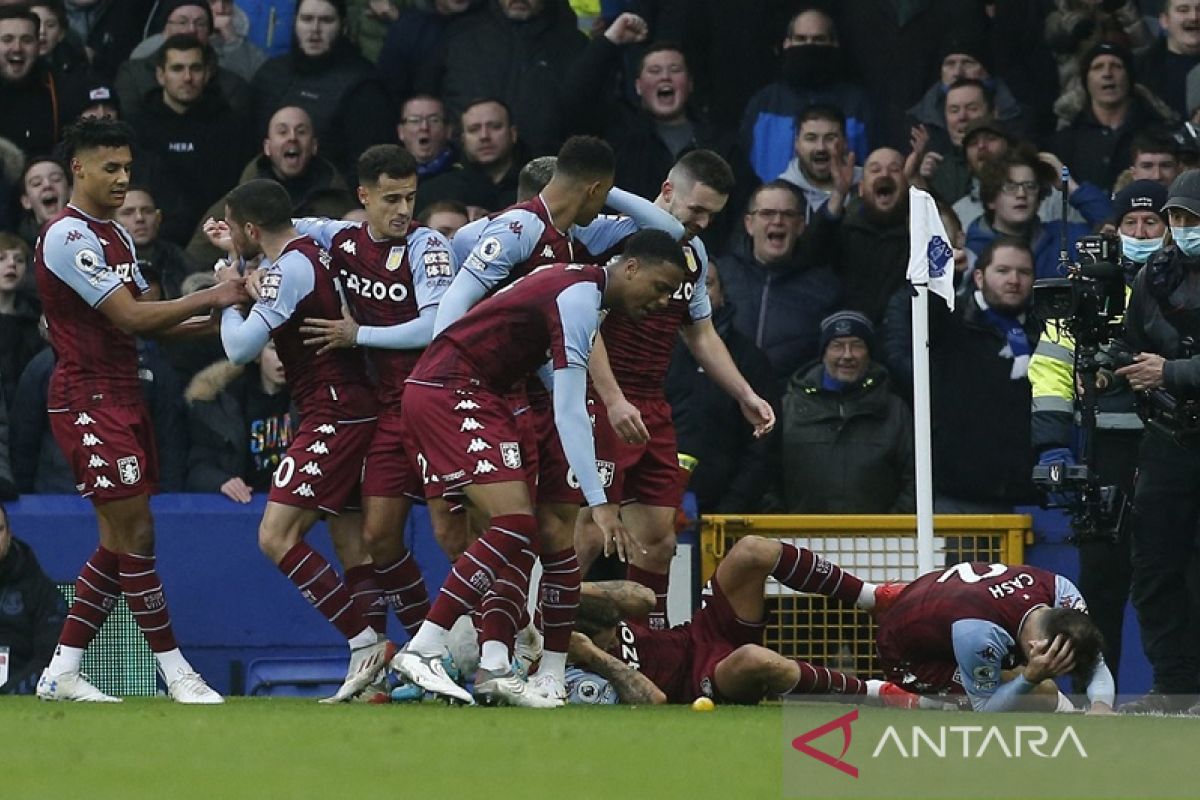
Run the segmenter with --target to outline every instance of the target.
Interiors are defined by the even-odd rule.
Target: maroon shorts
[[[358,420],[339,420],[334,412],[321,411],[304,416],[292,444],[274,472],[268,500],[288,506],[325,511],[334,514],[357,505],[365,458],[376,428],[376,419],[372,417]]]
[[[142,403],[82,409],[57,409],[49,411],[51,431],[72,469],[79,494],[98,505],[135,496],[158,492],[158,460],[152,425],[147,409]]]
[[[424,500],[419,462],[405,446],[403,439],[400,405],[389,405],[381,411],[366,455],[361,492],[364,497],[405,497],[416,500]]]
[[[639,410],[651,438],[648,443],[633,445],[623,442],[605,418],[595,425],[597,458],[603,472],[605,465],[613,465],[612,487],[608,492],[610,501],[676,508],[681,504],[687,475],[678,465],[677,446],[670,405],[665,398],[630,397],[629,399]],[[603,406],[597,404],[598,414]]]
[[[706,696],[720,701],[731,702],[728,698],[723,697],[716,683],[716,666],[738,647],[748,644],[763,645],[766,621],[748,622],[737,617],[715,576],[702,589],[702,607],[695,613],[689,627],[693,648],[691,684],[692,697]]]
[[[467,485],[519,481],[525,482],[533,497],[536,475],[527,466],[526,450],[519,424],[504,396],[480,388],[451,388],[409,383],[402,409],[405,443],[409,450],[421,455],[426,497],[436,497]]]
[[[538,501],[549,504],[584,505],[584,499],[579,482],[567,459],[555,424],[552,400],[549,395],[532,395],[529,413],[531,417],[531,427],[535,430],[538,450]],[[597,457],[597,467],[606,493],[611,490],[614,472],[614,463]],[[590,391],[587,397],[588,411],[595,432],[596,409],[603,407]]]

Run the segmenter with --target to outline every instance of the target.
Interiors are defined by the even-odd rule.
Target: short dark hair
[[[979,255],[974,268],[980,272],[985,271],[992,263],[998,250],[1005,248],[1011,248],[1025,252],[1034,262],[1034,254],[1028,242],[1018,236],[1000,235],[987,244],[985,248]]]
[[[23,4],[19,5],[12,5],[0,7],[0,21],[16,19],[25,20],[31,23],[34,27],[35,34],[40,33],[41,19],[26,5]]]
[[[29,0],[28,5],[30,10],[36,7],[46,8],[58,21],[61,27],[66,28],[68,24],[67,12],[63,0]]]
[[[523,202],[532,198],[541,192],[553,177],[557,162],[557,156],[543,156],[531,160],[522,168],[518,176],[518,185],[517,192],[518,202]]]
[[[558,152],[554,175],[562,175],[570,179],[585,180],[612,176],[615,170],[615,157],[611,146],[601,138],[592,136],[573,136],[566,141]]]
[[[168,51],[185,51],[197,50],[201,52],[203,65],[207,68],[213,65],[215,58],[215,52],[192,34],[175,34],[166,39],[155,53],[154,60],[155,66],[159,68],[165,68],[167,60]]]
[[[635,258],[649,262],[663,262],[672,264],[686,272],[687,267],[685,257],[680,243],[664,231],[652,229],[643,229],[629,237],[625,245],[622,255],[625,259]]]
[[[112,148],[131,147],[135,137],[132,128],[124,121],[92,118],[82,119],[67,127],[63,136],[63,150],[66,160],[72,158],[80,152],[106,147]]]
[[[227,194],[225,202],[233,216],[240,222],[254,224],[266,231],[278,231],[290,224],[292,215],[292,204],[289,196],[281,184],[271,179],[255,179],[236,187]]]
[[[693,181],[707,186],[722,195],[730,195],[735,185],[734,174],[729,164],[720,156],[711,150],[697,149],[684,154],[676,163],[672,170],[681,169],[687,177]]]
[[[323,0],[333,6],[338,16],[340,21],[344,22],[347,17],[347,4],[346,0]],[[303,0],[296,0],[295,5],[297,13]]]
[[[21,191],[24,191],[24,185],[29,173],[36,165],[44,163],[50,163],[57,164],[66,174],[70,183],[70,171],[57,158],[50,156],[35,156],[26,161],[21,174],[19,185]]]
[[[746,214],[752,213],[755,209],[758,198],[765,190],[778,190],[787,192],[796,200],[799,212],[807,213],[807,201],[805,195],[791,182],[778,178],[759,186],[753,190],[746,207]]]
[[[682,45],[677,42],[668,40],[660,40],[649,44],[640,56],[638,63],[637,75],[640,75],[644,68],[645,62],[648,57],[659,52],[678,52],[683,58],[685,70],[690,74],[690,67],[688,64],[686,53]]]
[[[825,120],[837,124],[844,136],[846,132],[846,118],[844,113],[834,105],[819,103],[807,106],[796,118],[796,131],[798,135],[803,124],[810,121]]]
[[[157,207],[157,199],[153,191],[147,183],[131,183],[126,190],[126,194],[134,192],[139,192],[147,194]]]
[[[359,157],[356,164],[357,176],[360,184],[377,184],[383,175],[397,180],[415,176],[417,172],[417,165],[414,157],[403,147],[393,144],[379,144],[367,148]]]
[[[479,105],[491,103],[501,106],[504,110],[508,119],[509,125],[513,125],[513,116],[511,108],[508,103],[498,97],[490,96],[480,96],[469,101],[464,105],[459,113],[459,120],[460,128],[462,128],[462,117],[471,109]]]
[[[467,207],[462,203],[458,201],[449,199],[435,201],[428,204],[416,217],[421,224],[428,226],[430,220],[434,214],[442,212],[448,212],[457,213],[469,218],[469,213]]]
[[[1071,608],[1051,608],[1044,614],[1042,631],[1046,640],[1051,641],[1059,635],[1063,635],[1071,642],[1075,665],[1070,675],[1084,681],[1090,680],[1101,659],[1104,646],[1103,635],[1092,618],[1086,613],[1080,610]]]
[[[1150,129],[1136,132],[1132,138],[1130,148],[1131,160],[1141,153],[1165,153],[1178,158],[1178,147],[1174,139],[1164,131]]]
[[[974,87],[979,89],[987,104],[990,109],[994,108],[994,92],[981,80],[970,78],[961,78],[949,86],[946,91],[946,96],[951,91],[959,88]]]

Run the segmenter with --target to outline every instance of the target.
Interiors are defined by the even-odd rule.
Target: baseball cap
[[[1172,208],[1179,208],[1200,216],[1200,169],[1191,169],[1180,174],[1172,183],[1168,191],[1168,199],[1161,209],[1165,211]]]

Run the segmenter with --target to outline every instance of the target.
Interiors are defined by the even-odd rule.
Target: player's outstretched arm
[[[713,381],[738,402],[744,416],[754,427],[754,436],[760,438],[768,434],[775,426],[775,415],[771,405],[757,394],[741,374],[709,318],[704,318],[682,328],[682,334],[686,344],[698,363]]]
[[[581,582],[581,596],[610,602],[618,611],[620,616],[626,618],[643,618],[653,610],[656,600],[653,590],[633,581],[623,580],[610,580],[595,582]]]
[[[488,293],[488,287],[466,269],[460,269],[438,304],[432,336],[435,337],[463,316]]]
[[[570,658],[571,662],[608,680],[616,690],[621,703],[634,705],[663,704],[667,703],[667,696],[649,678],[613,656],[600,649],[587,636],[573,631],[570,646]]]
[[[624,395],[612,371],[602,335],[597,334],[588,362],[588,371],[596,391],[605,406],[610,424],[623,441],[632,444],[641,444],[649,441],[649,435],[639,410]]]
[[[157,334],[172,328],[198,315],[205,314],[214,309],[223,309],[248,300],[243,281],[239,279],[235,281],[224,281],[206,289],[173,300],[163,301],[138,302],[128,290],[114,291],[97,307],[113,324],[126,333],[145,335]]]
[[[645,198],[619,188],[615,187],[607,195],[607,205],[619,213],[626,215],[634,221],[639,229],[654,229],[664,231],[677,240],[682,239],[686,232],[683,224],[671,214]]]

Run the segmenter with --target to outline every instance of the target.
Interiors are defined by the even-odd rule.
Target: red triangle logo
[[[854,778],[859,776],[858,768],[842,760],[848,751],[852,737],[851,724],[858,719],[858,710],[856,709],[844,715],[803,734],[792,741],[793,748],[809,756]],[[809,743],[839,729],[842,731],[843,740],[841,753],[836,757],[812,747]]]

